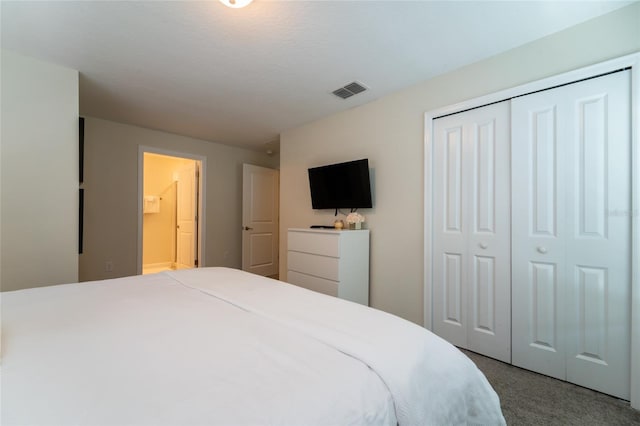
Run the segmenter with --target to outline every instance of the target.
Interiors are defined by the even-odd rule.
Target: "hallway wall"
[[[84,173],[85,203],[84,253],[80,255],[79,279],[85,281],[134,275],[137,271],[138,201],[138,149],[140,145],[206,157],[206,191],[203,195],[206,199],[205,233],[203,238],[206,249],[202,265],[241,268],[242,164],[248,163],[271,168],[279,168],[279,156],[268,156],[263,152],[240,148],[139,127],[90,117],[85,117],[85,169]],[[106,262],[112,262],[112,270],[107,270]]]

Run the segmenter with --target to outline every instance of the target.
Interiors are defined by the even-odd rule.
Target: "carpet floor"
[[[588,389],[529,371],[471,352],[463,350],[465,354],[471,358],[485,375],[499,396],[503,413],[508,425],[518,426],[523,425],[560,425],[564,426],[575,425],[585,426],[598,425],[640,425],[640,411],[631,408],[628,402]]]

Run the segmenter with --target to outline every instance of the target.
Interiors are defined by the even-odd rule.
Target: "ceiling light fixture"
[[[250,4],[253,0],[220,0],[220,2],[227,6],[231,8],[241,8],[246,6]]]

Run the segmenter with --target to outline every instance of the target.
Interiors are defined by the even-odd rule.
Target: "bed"
[[[411,425],[505,424],[497,395],[475,365],[456,348],[421,327],[384,312],[241,271],[227,268],[202,268],[84,283],[77,283],[2,293],[1,424],[6,425],[22,424],[93,425]]]

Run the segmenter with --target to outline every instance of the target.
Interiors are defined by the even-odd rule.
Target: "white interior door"
[[[507,362],[511,361],[510,336],[510,200],[509,101],[499,103],[434,120],[433,221],[433,294],[434,332],[456,345]]]
[[[513,123],[513,183],[513,364],[623,398],[630,399],[630,241],[631,230],[630,181],[630,73],[625,71],[514,99],[512,105]]]
[[[557,122],[557,94],[550,90],[533,95],[514,99],[512,103],[512,167],[514,171],[512,181],[513,194],[512,241],[512,304],[513,312],[512,355],[514,364],[560,379],[565,379],[565,330],[561,316],[564,314],[565,294],[561,285],[566,281],[564,267],[564,241],[567,230],[566,221],[566,189],[564,169],[569,162],[564,143],[559,141]]]
[[[242,269],[259,275],[270,276],[278,273],[278,246],[279,194],[279,171],[272,169],[251,165],[243,164],[243,221],[242,254]]]
[[[181,168],[177,173],[177,206],[176,247],[177,251],[176,256],[176,265],[177,269],[192,268],[196,266],[197,248],[197,214],[198,186],[197,169],[196,160]]]

